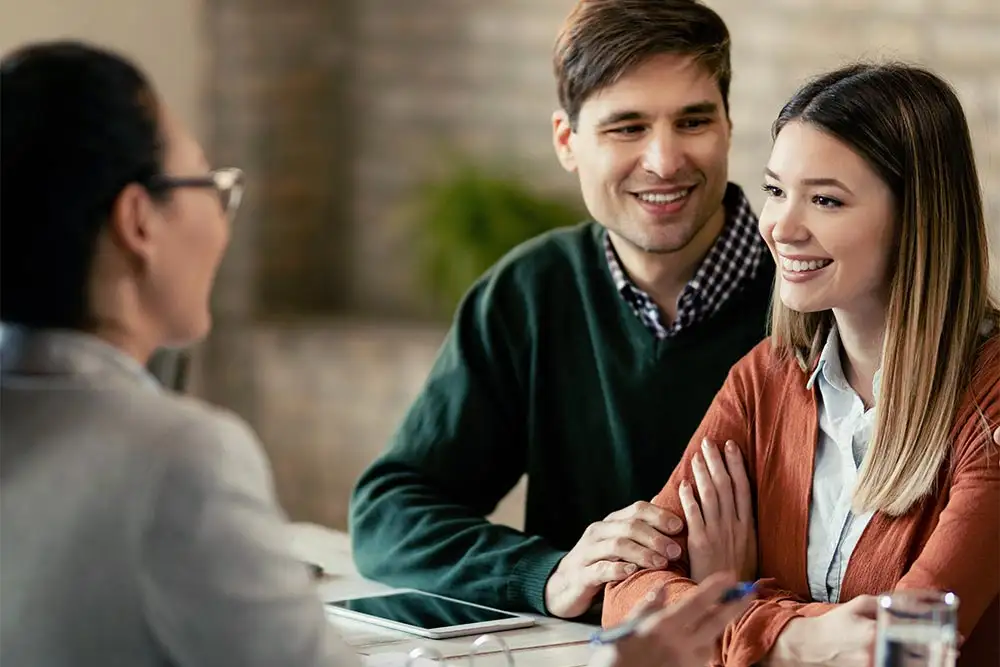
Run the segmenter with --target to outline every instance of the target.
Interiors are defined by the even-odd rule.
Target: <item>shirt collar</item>
[[[855,391],[850,387],[843,370],[840,355],[841,347],[839,333],[835,323],[831,328],[815,368],[810,375],[806,384],[807,389],[811,391],[820,375],[826,384],[840,391]],[[880,387],[881,367],[874,374],[872,386],[874,397],[877,401]]]
[[[725,219],[724,227],[704,258],[685,290],[704,303],[709,309],[714,310],[725,296],[727,285],[720,279],[720,275],[730,276],[733,284],[746,277],[751,279],[755,276],[763,256],[767,250],[758,228],[758,219],[752,210],[750,202],[737,184],[729,183],[724,197]]]
[[[35,329],[4,324],[0,332],[0,366],[4,375],[49,376],[78,377],[87,379],[98,385],[104,385],[125,382],[160,390],[160,385],[153,375],[136,360],[117,348],[95,336],[84,332],[65,330]]]

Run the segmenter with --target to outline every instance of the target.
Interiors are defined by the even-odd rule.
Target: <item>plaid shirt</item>
[[[740,187],[730,182],[724,197],[726,216],[725,226],[691,280],[687,284],[679,297],[677,316],[670,327],[664,324],[660,310],[647,293],[634,284],[621,265],[606,230],[604,234],[604,248],[610,271],[618,291],[649,330],[659,339],[670,337],[697,323],[706,319],[718,311],[727,300],[755,278],[767,248],[757,229],[757,218]]]

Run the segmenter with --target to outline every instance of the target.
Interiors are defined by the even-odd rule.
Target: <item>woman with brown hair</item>
[[[916,66],[853,65],[819,77],[798,91],[778,115],[764,187],[769,197],[760,217],[760,230],[778,264],[770,336],[733,368],[676,470],[653,503],[687,516],[686,557],[664,570],[645,570],[608,589],[603,622],[612,624],[649,589],[665,586],[668,599],[676,600],[711,572],[728,568],[758,579],[758,600],[723,636],[720,663],[733,666],[798,664],[867,665],[874,632],[872,595],[903,588],[951,591],[959,596],[958,631],[965,637],[959,665],[996,665],[1000,655],[995,633],[1000,618],[1000,452],[991,437],[1000,420],[1000,344],[997,309],[988,296],[988,256],[983,204],[967,123],[957,96],[938,76]],[[703,546],[719,533],[731,535],[728,549]],[[727,442],[725,460],[710,442]]]

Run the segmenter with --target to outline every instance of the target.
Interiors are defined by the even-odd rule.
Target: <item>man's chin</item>
[[[658,233],[648,234],[630,240],[631,244],[638,249],[649,254],[667,255],[679,252],[688,247],[697,235],[694,231],[682,224],[672,223],[673,228],[666,230],[657,230]],[[662,233],[667,230],[671,233]]]

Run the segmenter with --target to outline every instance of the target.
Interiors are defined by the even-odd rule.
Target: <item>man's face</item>
[[[612,233],[615,238],[647,253],[674,253],[699,240],[715,239],[724,221],[722,202],[728,180],[728,153],[732,131],[716,79],[690,55],[662,54],[650,58],[625,73],[616,83],[595,92],[582,104],[574,131],[564,110],[553,115],[554,141],[558,157],[566,170],[578,173],[584,201],[592,217]]]

